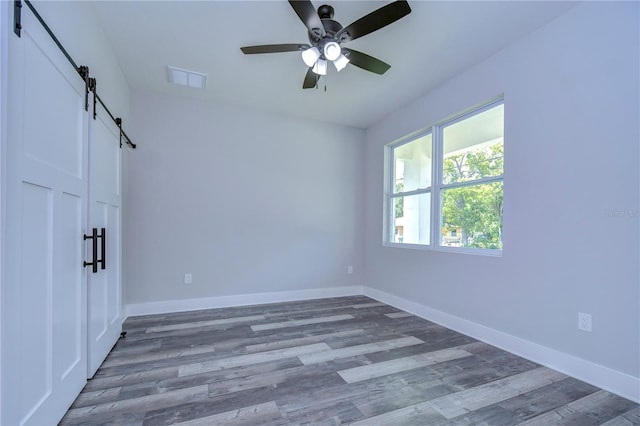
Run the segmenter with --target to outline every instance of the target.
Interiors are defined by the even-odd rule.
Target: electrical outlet
[[[347,272],[348,274],[352,274],[353,272],[353,267],[352,265],[348,265]]]
[[[584,313],[578,313],[578,329],[588,332],[592,332],[592,315]]]
[[[192,274],[190,273],[185,273],[184,276],[184,284],[192,284]]]

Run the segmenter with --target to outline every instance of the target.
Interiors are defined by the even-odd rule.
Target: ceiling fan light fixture
[[[349,63],[349,59],[343,54],[341,54],[337,59],[333,61],[333,63],[335,67],[338,72],[345,68],[348,63]]]
[[[304,62],[307,66],[312,67],[315,65],[318,60],[320,56],[320,53],[317,47],[312,47],[303,51],[302,52],[302,57]]]
[[[327,60],[333,61],[339,58],[341,54],[341,48],[339,44],[336,42],[332,41],[325,44],[323,50],[324,55]]]
[[[323,59],[319,59],[313,67],[312,71],[317,74],[320,75],[326,75],[327,73],[327,61]]]

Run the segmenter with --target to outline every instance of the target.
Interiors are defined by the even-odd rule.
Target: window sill
[[[409,249],[427,251],[433,251],[451,253],[455,254],[474,255],[493,257],[502,257],[502,250],[492,249],[483,249],[459,247],[449,247],[439,246],[435,247],[430,245],[385,242],[382,246],[390,248]]]

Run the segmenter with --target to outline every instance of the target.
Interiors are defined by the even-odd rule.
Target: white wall
[[[416,303],[603,366],[636,378],[640,377],[639,171],[639,3],[587,2],[401,109],[367,130],[365,170],[365,239],[366,285]],[[383,145],[502,93],[505,100],[504,254],[500,258],[382,247],[383,177]],[[593,314],[593,333],[577,330],[577,312]],[[618,218],[607,213],[612,210],[631,212]]]
[[[360,285],[363,270],[362,229],[364,131],[199,101],[135,93],[132,99],[133,136],[139,147],[130,158],[128,171],[127,220],[124,238],[127,254],[125,299],[127,304],[142,304],[151,302]],[[184,273],[193,273],[193,284],[183,284]],[[354,265],[354,274],[347,275],[347,265]]]

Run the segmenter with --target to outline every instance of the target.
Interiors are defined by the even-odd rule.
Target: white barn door
[[[104,228],[104,240],[100,239],[99,250],[99,266],[95,274],[92,268],[88,269],[88,377],[92,377],[120,336],[122,329],[121,286],[121,238],[121,151],[119,143],[119,130],[104,110],[98,105],[97,119],[89,121],[89,210],[88,229],[96,228],[99,235]],[[105,252],[101,252],[103,241]]]
[[[87,148],[88,116],[84,108],[85,88],[83,82],[31,13],[22,13],[22,37],[9,34],[7,113],[6,202],[5,267],[2,289],[2,417],[0,425],[40,425],[53,424],[60,419],[86,382],[87,354],[86,270],[83,266],[84,251],[83,234],[86,228],[87,190]]]

